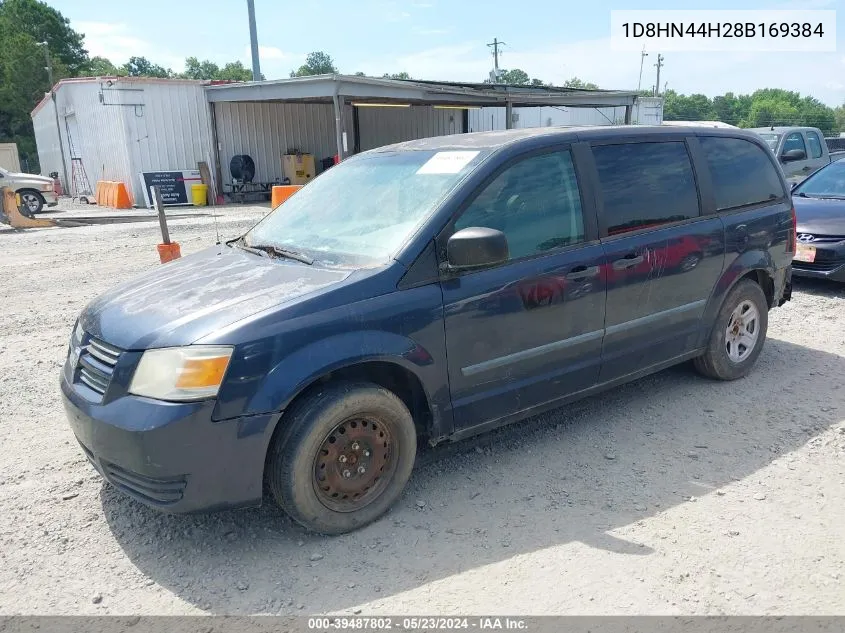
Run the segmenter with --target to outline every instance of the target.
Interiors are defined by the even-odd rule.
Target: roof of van
[[[494,149],[538,138],[558,138],[562,141],[623,137],[670,135],[697,133],[759,138],[745,130],[716,128],[704,126],[660,126],[617,125],[605,126],[542,127],[456,134],[406,141],[373,149],[365,153],[374,153],[390,151]]]

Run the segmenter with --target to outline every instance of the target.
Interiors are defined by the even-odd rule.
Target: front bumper
[[[824,279],[840,282],[845,282],[845,242],[831,245],[816,245],[816,260],[811,263],[792,260],[793,275],[802,277]]]
[[[51,207],[58,205],[58,197],[54,190],[40,192],[45,201],[46,206]]]
[[[63,375],[61,383],[64,404],[71,428],[89,460],[103,477],[122,492],[151,507],[173,513],[201,512],[261,504],[262,499],[264,459],[279,414],[249,416],[222,421],[212,421],[213,401],[193,403],[170,403],[132,396],[124,396],[103,404],[93,403],[81,396]]]

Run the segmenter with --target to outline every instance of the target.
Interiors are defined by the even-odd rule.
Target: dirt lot
[[[732,384],[709,383],[685,365],[479,439],[426,451],[399,506],[384,519],[356,533],[331,539],[305,534],[273,506],[208,516],[167,516],[151,511],[104,485],[83,456],[67,425],[59,399],[58,378],[72,324],[85,303],[110,286],[157,264],[158,227],[153,221],[103,226],[18,232],[0,229],[0,614],[352,613],[414,614],[638,614],[845,614],[845,288],[819,283],[799,283],[793,302],[772,313],[768,342],[752,376]],[[171,222],[171,233],[187,254],[214,242],[213,219],[200,216]],[[218,210],[221,234],[232,238],[259,218],[266,208],[243,206]]]

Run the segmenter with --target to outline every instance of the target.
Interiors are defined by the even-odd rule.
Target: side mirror
[[[781,159],[784,163],[807,159],[805,151],[798,149],[793,149],[787,151],[782,154]]]
[[[508,260],[509,254],[507,239],[504,233],[494,229],[483,227],[468,227],[457,232],[450,237],[447,243],[447,261],[450,269],[465,269],[476,268],[498,264]]]

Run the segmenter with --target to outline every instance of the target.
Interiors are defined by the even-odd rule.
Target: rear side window
[[[624,144],[592,147],[604,202],[604,216],[609,236],[683,220],[699,216],[699,204],[693,171],[685,143],[680,141],[667,142]]]
[[[455,223],[455,231],[472,226],[498,229],[506,234],[511,260],[544,253],[562,247],[583,242],[585,238],[580,193],[570,151],[560,151],[530,157],[513,164],[496,177],[473,201]]]
[[[717,210],[723,210],[766,202],[782,198],[784,193],[780,179],[772,161],[762,148],[753,143],[743,139],[720,137],[701,137],[700,143],[710,170],[714,191]]]
[[[807,141],[809,146],[810,152],[810,157],[814,159],[821,157],[823,152],[820,140],[816,132],[809,131],[807,134]]]

